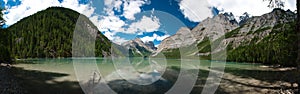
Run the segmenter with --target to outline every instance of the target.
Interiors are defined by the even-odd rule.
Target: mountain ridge
[[[228,18],[228,14],[220,14],[212,18],[205,19],[194,28],[191,30],[186,29],[187,33],[184,37],[180,37],[180,34],[176,34],[165,39],[161,42],[155,55],[159,53],[165,53],[166,56],[171,56],[180,57],[179,48],[189,47],[183,44],[189,43],[191,45],[197,45],[198,49],[187,53],[192,53],[193,55],[203,57],[210,58],[211,54],[218,54],[219,57],[224,57],[224,54],[218,53],[227,50],[228,59],[229,61],[248,62],[274,63],[286,64],[283,61],[287,61],[291,65],[293,64],[287,60],[279,58],[278,55],[284,57],[283,55],[277,54],[278,56],[274,56],[274,54],[268,53],[269,57],[270,56],[276,57],[279,61],[275,61],[277,59],[270,60],[271,59],[265,60],[266,59],[255,60],[254,58],[259,58],[258,56],[263,55],[261,58],[267,58],[265,53],[257,50],[256,54],[249,56],[244,56],[254,59],[252,60],[238,59],[238,54],[235,53],[241,52],[234,49],[241,49],[242,46],[244,50],[240,54],[250,54],[250,49],[259,49],[254,46],[263,44],[268,45],[274,45],[267,48],[262,46],[258,46],[262,49],[269,49],[273,47],[271,51],[279,53],[285,52],[289,52],[293,53],[294,48],[288,49],[282,49],[288,45],[282,45],[282,44],[287,44],[281,41],[287,41],[287,43],[293,44],[293,42],[282,39],[281,35],[291,36],[286,38],[293,41],[294,37],[292,32],[294,28],[291,28],[296,18],[296,14],[288,10],[286,11],[279,9],[275,9],[269,13],[264,14],[260,16],[255,16],[251,17],[245,21],[243,25],[238,25],[239,23],[234,22]],[[211,48],[211,43],[218,44]],[[270,39],[270,37],[278,37],[278,39]],[[182,28],[177,31],[182,33]],[[178,46],[173,46],[175,42]],[[275,46],[276,45],[281,45],[281,47]],[[280,49],[281,52],[275,51]],[[265,42],[267,41],[273,41],[271,42]],[[252,47],[246,47],[250,45]],[[176,40],[181,40],[179,42]]]
[[[156,47],[154,47],[154,43],[150,41],[146,42],[143,42],[140,38],[136,38],[132,40],[130,40],[121,44],[121,46],[125,47],[128,51],[129,49],[129,56],[132,56],[130,57],[134,56],[143,57],[147,57],[151,54],[156,50]]]

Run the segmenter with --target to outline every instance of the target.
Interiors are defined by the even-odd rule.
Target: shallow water
[[[257,93],[276,92],[276,90],[263,88],[263,86],[269,86],[276,88],[281,85],[293,81],[291,76],[292,71],[280,71],[268,68],[260,67],[263,65],[251,63],[225,62],[205,60],[186,59],[182,60],[176,59],[148,58],[116,58],[112,59],[102,58],[59,58],[51,59],[41,58],[39,59],[31,59],[21,60],[26,62],[24,63],[15,64],[17,70],[15,75],[23,80],[25,85],[32,86],[26,88],[33,93],[41,93],[50,92],[46,94],[49,94],[65,92],[74,94],[93,93],[107,94],[108,93],[150,93],[148,94],[157,93],[162,93],[166,92],[172,88],[176,87],[176,83],[180,82],[179,77],[184,79],[179,87],[185,86],[185,88],[173,88],[176,89],[182,89],[182,91],[190,89],[192,94],[199,94],[204,90],[206,86],[216,85],[216,83],[220,83],[220,85],[217,89],[216,93],[226,94],[224,93],[252,92],[251,89],[258,89]],[[225,71],[223,76],[219,74],[223,71]],[[220,78],[222,78],[222,82],[219,82]],[[175,91],[171,92],[172,93],[177,92]]]
[[[139,58],[125,58],[117,59],[95,58],[40,58],[38,59],[33,59],[21,60],[29,63],[25,63],[17,64],[16,67],[23,68],[26,70],[36,70],[46,72],[50,72],[68,74],[68,76],[60,77],[55,78],[56,81],[62,81],[66,80],[71,81],[78,81],[77,76],[79,75],[78,73],[76,77],[76,72],[83,70],[89,70],[93,69],[90,67],[95,67],[95,71],[98,71],[104,78],[110,74],[118,70],[122,70],[124,68],[128,68],[124,70],[131,70],[131,69],[135,72],[140,73],[138,74],[153,72],[154,70],[163,72],[166,68],[167,67],[172,67],[172,66],[185,68],[186,69],[190,69],[207,68],[211,67],[211,65],[212,61],[206,60],[189,60],[169,59],[165,59],[153,58],[149,59]],[[248,69],[255,69],[259,68],[259,64],[242,63],[230,62],[216,62],[219,63],[226,63],[226,67],[230,67]]]

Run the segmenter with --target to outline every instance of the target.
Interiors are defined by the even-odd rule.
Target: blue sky
[[[98,28],[104,35],[114,42],[120,44],[126,41],[136,38],[140,38],[144,41],[154,41],[155,45],[158,45],[163,39],[176,33],[177,30],[181,27],[194,27],[203,20],[209,17],[212,17],[220,12],[220,13],[227,12],[232,12],[237,18],[245,12],[247,12],[251,15],[258,16],[271,11],[272,9],[266,7],[268,3],[261,0],[1,0],[1,6],[7,9],[4,13],[4,18],[7,22],[6,21],[7,27],[15,23],[21,19],[28,16],[52,6],[58,6],[63,7],[70,8],[87,16]],[[285,9],[296,10],[296,0],[282,0],[285,1]]]

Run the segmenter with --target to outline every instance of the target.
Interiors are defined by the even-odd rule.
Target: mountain
[[[153,50],[152,52],[156,50],[157,50],[157,46],[156,48],[153,41],[146,41],[144,44],[148,47]]]
[[[162,41],[158,48],[157,53],[163,53],[167,56],[171,56],[178,57],[179,53],[178,48],[187,47],[193,45],[197,45],[198,49],[188,53],[191,53],[189,54],[203,57],[210,58],[211,54],[215,54],[221,57],[227,56],[227,61],[248,62],[258,62],[266,64],[280,64],[288,66],[294,65],[293,61],[296,59],[296,52],[295,40],[297,39],[296,34],[294,29],[295,25],[296,14],[288,10],[286,11],[279,9],[275,9],[271,12],[260,16],[256,16],[248,18],[240,25],[233,19],[231,14],[220,14],[212,18],[208,18],[202,22],[190,31],[186,28],[182,28],[174,35],[169,37]],[[222,54],[218,52],[226,50],[227,54]],[[211,43],[218,44],[212,48]],[[181,33],[184,31],[189,33]]]
[[[9,33],[9,41],[11,44],[9,48],[12,56],[16,58],[33,58],[56,57],[71,57],[72,55],[72,45],[73,35],[75,30],[80,31],[84,34],[89,34],[92,38],[92,36],[96,37],[95,42],[96,46],[90,49],[95,49],[95,55],[101,57],[110,55],[111,42],[103,35],[99,32],[96,26],[85,16],[81,15],[77,12],[70,9],[59,7],[52,7],[45,10],[38,12],[19,21],[5,30]],[[81,50],[83,56],[89,56],[88,54]],[[81,40],[85,40],[88,38],[78,39]],[[79,49],[73,49],[74,51]],[[85,46],[84,44],[80,46]]]
[[[289,10],[285,11],[280,9],[275,9],[271,12],[263,15],[250,18],[245,24],[225,35],[226,39],[220,42],[227,45],[227,60],[231,61],[246,62],[258,62],[266,64],[278,64],[288,66],[293,66],[297,63],[293,62],[296,60],[297,52],[296,54],[297,49],[296,42],[297,38],[295,28],[296,18],[296,14]]]
[[[159,53],[164,50],[168,50],[183,47],[188,46],[196,43],[196,44],[206,40],[207,40],[208,35],[212,40],[216,40],[221,35],[224,33],[228,32],[238,27],[238,25],[234,18],[232,13],[227,13],[223,14],[220,14],[212,18],[209,18],[204,20],[194,28],[191,31],[189,28],[185,27],[180,28],[177,32],[177,33],[169,37],[164,39],[158,47],[158,49],[156,53]]]
[[[137,38],[133,40],[131,40],[121,44],[121,46],[125,47],[126,49],[127,51],[128,49],[129,56],[133,56],[146,57],[153,53],[156,49],[156,47],[155,47],[153,42],[149,41],[150,42],[146,42],[144,43],[141,39]]]

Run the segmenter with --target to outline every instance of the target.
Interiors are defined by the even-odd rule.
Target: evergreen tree
[[[9,40],[12,45],[10,46],[12,54],[15,58],[35,58],[54,57],[52,58],[59,57],[72,57],[72,46],[73,34],[75,27],[82,31],[86,33],[91,32],[86,25],[90,25],[91,29],[98,30],[96,26],[85,16],[81,17],[83,19],[78,22],[86,24],[77,24],[77,20],[80,15],[79,13],[70,9],[58,7],[52,7],[45,10],[39,12],[33,15],[27,17],[21,20],[8,28],[9,34],[11,36]],[[96,56],[102,57],[103,52],[107,52],[109,56],[111,42],[103,35],[97,30],[97,35],[95,43],[95,50]],[[90,50],[89,48],[85,51]],[[85,46],[84,44],[80,46]]]
[[[8,37],[8,35],[5,29],[3,29],[3,25],[5,24],[5,20],[3,18],[3,12],[1,12],[5,9],[4,8],[0,8],[0,63],[10,63],[12,62],[10,56],[9,50],[8,47],[9,43],[7,39]]]

